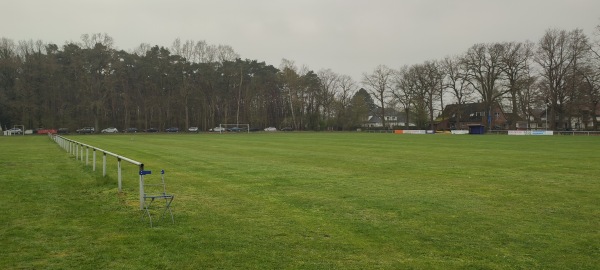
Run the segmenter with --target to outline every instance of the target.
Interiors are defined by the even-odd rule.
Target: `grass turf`
[[[0,197],[2,257],[0,263],[8,268],[82,268],[140,269],[148,267],[174,269],[220,268],[269,269],[293,268],[312,269],[424,268],[526,269],[595,269],[600,255],[600,186],[598,165],[600,145],[597,137],[448,136],[440,135],[431,136],[347,133],[261,133],[257,134],[211,134],[76,136],[72,138],[145,163],[147,170],[166,170],[168,190],[177,195],[173,204],[176,223],[160,222],[154,229],[142,220],[137,199],[137,167],[123,164],[124,192],[119,194],[116,185],[116,161],[110,157],[107,177],[71,157],[45,137],[0,137],[0,177],[4,195]]]

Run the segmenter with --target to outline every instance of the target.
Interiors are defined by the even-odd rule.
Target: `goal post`
[[[243,132],[248,133],[250,132],[250,128],[249,124],[219,124],[219,133],[228,132]]]

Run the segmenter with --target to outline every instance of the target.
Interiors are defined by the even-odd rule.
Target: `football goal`
[[[249,125],[250,124],[219,124],[219,133],[228,132],[244,132],[249,133],[250,130]]]

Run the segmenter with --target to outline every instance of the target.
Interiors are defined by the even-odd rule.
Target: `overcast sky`
[[[199,41],[204,40],[208,43],[230,45],[244,59],[259,60],[278,67],[283,58],[295,61],[298,66],[304,65],[315,71],[328,68],[339,74],[349,75],[359,81],[363,73],[370,73],[378,65],[383,64],[393,68],[420,63],[462,53],[474,44],[481,43],[528,40],[537,42],[548,28],[570,30],[580,28],[591,37],[595,26],[600,25],[600,0],[298,0],[96,0],[0,0],[0,36],[16,41],[32,39],[62,45],[68,41],[80,41],[81,34],[105,33],[113,38],[118,49],[130,51],[142,43],[170,47],[175,39]]]

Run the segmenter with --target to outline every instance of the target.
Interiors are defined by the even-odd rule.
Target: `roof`
[[[456,121],[459,117],[462,122],[477,122],[481,121],[481,117],[484,115],[477,114],[485,111],[485,107],[483,103],[468,103],[466,104],[451,104],[446,106],[442,113],[442,115],[445,119],[449,119],[451,121]]]

